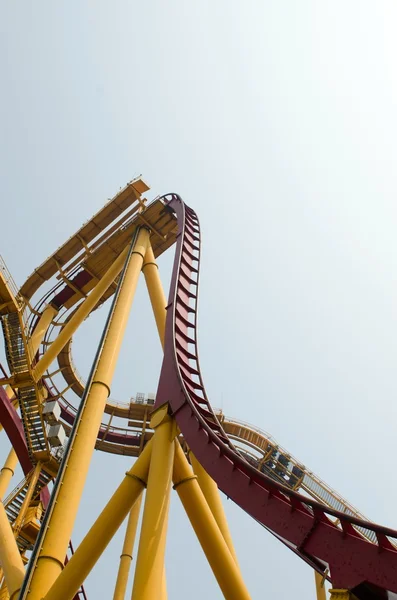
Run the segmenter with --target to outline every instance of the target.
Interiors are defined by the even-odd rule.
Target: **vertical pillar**
[[[157,262],[156,263],[152,247],[149,242],[142,268],[149,295],[162,348],[164,348],[165,336],[166,312],[166,308],[167,302],[159,274]],[[163,571],[161,600],[167,600],[167,590],[165,566],[164,565]]]
[[[326,593],[324,583],[324,579],[321,574],[316,571],[314,571],[315,579],[316,592],[316,596],[317,600],[326,600]]]
[[[12,447],[3,466],[0,472],[0,498],[4,497],[9,484],[12,477],[13,477],[18,460],[15,450]]]
[[[124,600],[128,581],[129,572],[132,560],[132,556],[140,510],[142,496],[134,503],[129,515],[120,561],[113,600]]]
[[[150,233],[145,229],[140,229],[135,243],[126,265],[122,284],[114,306],[107,332],[80,420],[77,427],[74,441],[52,513],[49,519],[31,583],[29,600],[39,600],[44,596],[62,570],[64,561],[83,489],[101,421],[108,396],[118,356],[139,276]],[[35,368],[42,372],[44,356]],[[57,338],[50,348],[54,346],[59,338]],[[85,302],[91,298],[91,293]],[[102,279],[97,286],[101,285]]]
[[[4,574],[5,580],[10,596],[11,600],[16,600],[25,574],[25,571],[23,563],[11,526],[3,505],[0,501],[0,561]]]
[[[166,308],[167,302],[158,272],[158,266],[155,260],[153,250],[149,243],[142,268],[145,279],[155,319],[162,347],[164,347],[165,326],[166,318]]]
[[[217,485],[213,479],[208,474],[193,454],[190,452],[190,458],[194,472],[197,476],[198,482],[210,509],[230,551],[237,565],[238,565],[238,562],[230,532]]]
[[[152,452],[142,524],[132,596],[132,600],[150,600],[160,598],[163,590],[164,562],[166,539],[166,532],[170,499],[171,481],[175,446],[174,439],[176,433],[175,424],[167,414],[168,406],[164,404],[152,414],[151,427],[155,429]]]
[[[174,469],[173,476],[174,486],[180,498],[199,541],[226,600],[250,600],[250,596],[239,570],[201,490],[196,477],[193,473],[178,441],[176,443]]]

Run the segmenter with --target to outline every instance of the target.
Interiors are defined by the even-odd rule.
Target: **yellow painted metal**
[[[9,600],[10,597],[9,594],[5,579],[3,576],[3,572],[1,568],[0,571],[0,581],[2,578],[2,582],[0,588],[0,600]]]
[[[132,595],[132,600],[152,600],[156,598],[160,598],[163,590],[164,564],[167,525],[169,508],[172,472],[175,447],[174,443],[175,431],[174,421],[163,411],[168,407],[162,407],[153,413],[151,424],[155,429],[153,440],[153,446],[143,516]]]
[[[173,479],[175,488],[181,500],[190,521],[203,549],[224,596],[228,600],[250,600],[250,596],[239,570],[199,486],[197,479],[189,465],[180,444],[176,441],[176,446]]]
[[[35,467],[34,471],[30,480],[26,494],[18,513],[13,526],[14,532],[14,536],[18,537],[17,536],[21,528],[24,519],[30,504],[35,487],[39,478],[42,467],[42,463],[38,462]]]
[[[326,600],[326,592],[324,584],[324,579],[321,574],[314,570],[315,578],[316,594],[317,600]]]
[[[149,468],[152,446],[152,441],[149,441],[142,453],[133,466],[126,474],[124,479],[92,526],[51,588],[45,596],[45,600],[72,600],[74,596],[119,528],[134,504],[139,498],[146,484]]]
[[[141,504],[141,500],[142,496],[140,496],[138,500],[134,504],[129,515],[120,561],[113,600],[124,600],[132,558],[133,551]]]
[[[3,569],[5,580],[11,599],[16,599],[22,584],[25,572],[23,563],[11,526],[3,505],[0,501],[0,563]]]
[[[127,266],[122,287],[116,303],[108,331],[77,430],[75,441],[68,460],[68,464],[56,500],[56,504],[48,523],[30,590],[29,600],[38,600],[44,596],[63,568],[63,562],[66,554],[74,523],[101,421],[108,396],[119,352],[147,246],[149,232],[145,229],[141,229],[138,234],[131,257]],[[114,278],[114,271],[109,280]]]
[[[159,274],[158,266],[155,260],[153,249],[149,243],[146,253],[142,270],[143,271],[156,324],[162,348],[164,348],[165,338],[166,312],[166,307],[167,303],[166,298]],[[163,568],[161,600],[168,600],[167,590],[165,564]],[[167,533],[164,528],[164,535]]]
[[[140,205],[140,196],[143,189],[149,189],[140,179],[139,182],[131,182],[121,190],[88,221],[32,273],[20,289],[20,293],[24,298],[29,300],[40,287],[44,283],[57,273],[57,266],[54,258],[63,265],[67,265],[67,272],[82,262],[85,257],[87,244],[92,251],[100,245],[105,254],[109,251],[109,247],[104,243],[105,239],[101,234],[119,217],[134,203],[138,208],[137,200]],[[72,262],[76,255],[80,255],[80,259]],[[111,248],[115,250],[114,235]],[[127,235],[133,233],[133,224]],[[163,205],[159,202],[162,210]],[[119,246],[116,250],[121,251]],[[83,256],[81,254],[83,248]]]
[[[30,353],[31,360],[35,355],[42,341],[51,322],[58,312],[55,308],[50,305],[48,305],[44,310],[41,315],[32,335],[29,340],[28,346]]]
[[[168,596],[167,591],[167,584],[165,566],[163,569],[162,580],[161,599],[162,600],[167,600]]]
[[[12,477],[13,477],[18,460],[15,450],[12,447],[0,472],[0,498],[3,498],[10,482]]]
[[[94,308],[104,293],[114,281],[121,272],[130,248],[126,247],[113,263],[86,299],[80,306],[42,357],[37,364],[33,372],[33,376],[37,380],[41,377],[74,334],[77,329]],[[140,250],[144,253],[146,250],[146,245]],[[145,231],[141,229],[141,233]]]
[[[216,521],[228,547],[237,565],[238,565],[238,562],[231,535],[226,518],[217,485],[214,481],[208,474],[192,453],[190,453],[190,458],[194,472],[197,476],[198,482],[210,509]]]
[[[159,275],[158,268],[151,245],[149,244],[146,253],[142,269],[145,279],[155,319],[162,347],[164,347],[165,326],[166,318],[166,308],[167,302]]]
[[[330,596],[331,600],[351,600],[352,596],[349,590],[341,589],[332,589],[331,587],[330,592]]]

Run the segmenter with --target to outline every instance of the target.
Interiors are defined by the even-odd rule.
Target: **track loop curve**
[[[320,572],[329,569],[334,588],[352,589],[359,599],[386,598],[386,591],[397,593],[397,551],[395,545],[397,531],[371,523],[335,510],[302,495],[273,480],[248,463],[236,450],[217,419],[206,393],[199,363],[197,337],[197,315],[201,245],[200,226],[197,214],[174,193],[163,197],[169,210],[177,216],[178,234],[167,311],[164,357],[156,399],[156,407],[167,402],[189,447],[223,492],[305,561]],[[369,543],[360,533],[360,529],[371,533],[377,543]]]

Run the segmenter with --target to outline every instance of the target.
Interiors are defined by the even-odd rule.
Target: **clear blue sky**
[[[397,343],[396,194],[397,85],[395,72],[397,7],[394,1],[325,0],[167,2],[44,1],[35,3],[3,2],[0,6],[0,57],[2,88],[0,99],[1,252],[18,284],[137,172],[143,174],[155,194],[176,191],[199,213],[203,233],[203,264],[200,305],[200,357],[210,399],[227,413],[270,431],[279,442],[371,518],[395,528],[396,382]],[[242,569],[253,598],[316,598],[310,570],[230,502],[225,503]],[[161,354],[144,287],[140,287],[111,396],[124,400],[137,391],[155,391]],[[222,598],[177,499],[173,498],[167,556],[169,600]],[[73,538],[75,545],[120,480],[130,461],[96,452]],[[118,535],[86,585],[90,600],[111,598],[122,538]],[[75,339],[74,350],[79,370],[87,372],[100,315]],[[160,261],[165,282],[169,278],[171,254]]]

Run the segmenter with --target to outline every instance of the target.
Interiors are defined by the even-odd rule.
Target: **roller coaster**
[[[132,592],[132,600],[167,599],[164,559],[171,488],[177,492],[225,599],[246,600],[251,597],[242,576],[220,498],[219,489],[269,533],[315,571],[314,583],[318,600],[327,599],[326,581],[331,599],[383,600],[397,598],[397,531],[373,523],[261,429],[229,417],[214,407],[207,396],[200,368],[197,339],[197,316],[201,247],[200,223],[195,212],[174,192],[148,202],[144,195],[150,187],[139,177],[128,184],[29,276],[18,290],[3,260],[0,264],[0,315],[7,364],[1,365],[0,423],[12,446],[0,474],[0,600],[80,600],[88,598],[83,584],[111,539],[126,519],[127,523],[113,599],[121,600],[125,597],[141,504],[143,510]],[[125,404],[110,399],[112,379],[140,272],[144,275],[164,355],[156,393],[138,393]],[[72,548],[71,535],[94,449],[137,458],[77,548]],[[84,320],[109,299],[110,308],[87,382],[82,380],[72,359],[72,339]],[[163,290],[156,259],[174,245],[175,256],[167,300]],[[18,462],[25,477],[5,496]]]

